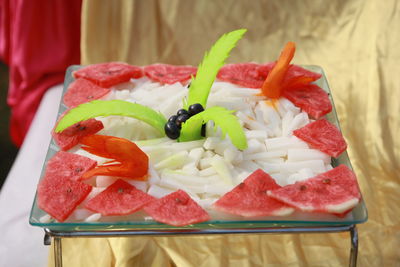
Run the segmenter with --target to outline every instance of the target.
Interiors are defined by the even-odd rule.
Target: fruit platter
[[[70,66],[66,72],[63,95],[33,205],[30,217],[30,224],[53,230],[75,231],[125,229],[215,229],[333,225],[349,225],[366,222],[367,211],[346,151],[347,145],[342,135],[326,78],[319,66],[302,66],[290,64],[295,52],[295,43],[287,43],[276,61],[264,64],[252,63],[225,64],[226,59],[247,30],[240,29],[223,35],[205,55],[198,67],[158,64],[135,66],[119,62],[112,62],[83,66]]]

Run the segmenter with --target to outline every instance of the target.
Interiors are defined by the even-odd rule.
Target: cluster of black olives
[[[165,133],[169,138],[173,139],[177,139],[180,135],[181,125],[192,116],[201,112],[205,110],[204,109],[202,105],[198,103],[190,106],[189,106],[188,110],[182,109],[178,110],[177,114],[170,117],[164,127]]]

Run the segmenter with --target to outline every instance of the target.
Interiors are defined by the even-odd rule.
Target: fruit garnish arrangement
[[[59,118],[51,134],[59,150],[47,163],[37,191],[38,207],[48,214],[40,218],[40,222],[86,222],[130,220],[130,216],[141,214],[143,221],[155,221],[175,226],[184,226],[214,220],[245,218],[257,219],[276,217],[282,218],[296,214],[327,214],[343,219],[359,203],[361,196],[355,175],[346,165],[331,166],[332,158],[336,158],[348,148],[340,130],[324,117],[333,110],[328,94],[315,83],[322,75],[290,63],[295,53],[295,43],[287,43],[276,62],[264,64],[251,63],[225,64],[226,59],[247,30],[241,29],[223,35],[205,55],[198,67],[157,64],[141,67],[118,62],[96,64],[83,67],[73,72],[74,80],[63,95],[63,104],[67,109]]]

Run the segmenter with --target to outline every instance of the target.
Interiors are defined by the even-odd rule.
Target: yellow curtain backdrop
[[[370,214],[368,222],[359,226],[359,266],[400,266],[400,207],[399,202],[400,182],[400,139],[395,137],[400,131],[400,48],[400,4],[395,0],[380,1],[376,0],[304,1],[237,1],[231,0],[197,1],[160,0],[132,1],[84,0],[82,15],[82,64],[89,64],[110,61],[123,61],[137,65],[144,65],[160,62],[164,63],[197,65],[202,58],[203,54],[221,34],[239,28],[247,28],[248,32],[232,52],[229,62],[268,62],[276,59],[283,45],[289,40],[297,43],[297,52],[293,61],[297,64],[313,64],[322,66],[327,74],[344,136],[349,146],[348,151]],[[347,266],[350,243],[348,234],[337,234],[222,236],[194,237],[147,237],[100,239],[63,239],[63,258],[65,266],[256,266]],[[50,266],[54,255],[50,255]]]

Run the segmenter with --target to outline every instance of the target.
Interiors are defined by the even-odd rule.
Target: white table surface
[[[24,142],[1,190],[0,197],[0,266],[18,267],[29,266],[47,266],[47,260],[49,248],[43,244],[44,231],[38,227],[34,227],[29,224],[29,216],[36,189],[51,136],[50,133],[54,125],[62,92],[62,85],[58,85],[49,89],[43,98]]]

